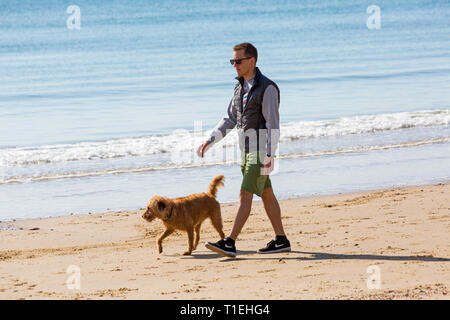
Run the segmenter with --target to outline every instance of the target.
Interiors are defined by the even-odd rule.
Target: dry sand
[[[237,242],[238,256],[233,259],[224,258],[208,250],[202,245],[206,241],[218,241],[218,236],[207,219],[203,225],[199,246],[192,256],[181,256],[187,246],[187,235],[179,231],[165,240],[163,254],[158,254],[154,239],[164,230],[159,220],[149,224],[141,218],[142,211],[115,212],[0,223],[0,299],[447,299],[450,282],[450,218],[450,184],[433,185],[280,201],[285,228],[291,242],[292,252],[261,256],[255,252],[274,236],[261,202],[254,202],[252,213]],[[230,233],[237,204],[222,204],[225,233]],[[80,269],[80,289],[70,289],[65,282],[77,275],[67,273],[68,267],[73,265]],[[369,274],[372,267],[379,271],[379,282],[367,282],[374,274]]]

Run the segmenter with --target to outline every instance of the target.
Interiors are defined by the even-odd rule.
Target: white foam
[[[171,170],[203,167],[236,164],[240,161],[232,160],[226,161],[216,161],[188,162],[176,165],[152,166],[115,169],[94,170],[84,171],[74,171],[62,173],[36,174],[38,175],[8,177],[0,178],[0,185],[4,184],[30,182],[39,181],[89,177],[116,174],[121,174],[138,173],[154,171]],[[296,153],[289,153],[278,156],[279,159],[302,158],[326,156],[349,153],[366,152],[391,149],[413,147],[437,143],[446,143],[450,142],[450,137],[438,138],[400,143],[376,145],[372,146],[367,146],[348,148],[341,148],[337,149],[312,152]]]
[[[135,157],[177,152],[192,151],[209,135],[210,131],[196,132],[189,132],[185,130],[176,130],[172,134],[164,135],[159,135],[122,139],[117,139],[99,142],[83,142],[71,144],[60,144],[0,149],[0,167],[64,162],[108,159],[124,157]],[[446,126],[450,125],[450,110],[426,110],[422,111],[359,116],[327,120],[292,122],[281,125],[280,142],[287,141],[333,136],[340,136],[417,127]],[[222,144],[228,146],[237,146],[237,134],[235,129],[224,140]]]
[[[308,121],[304,121],[296,123],[289,123],[283,126],[281,133],[281,140],[292,140],[313,138],[329,136],[340,136],[354,134],[360,134],[380,131],[395,130],[407,128],[420,127],[441,126],[450,124],[450,110],[424,110],[426,111],[408,112],[387,114],[371,115],[348,117],[332,120]]]

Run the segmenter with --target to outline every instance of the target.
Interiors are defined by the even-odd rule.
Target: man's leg
[[[243,227],[250,214],[253,195],[252,193],[242,190],[240,192],[240,204],[236,216],[233,228],[230,236],[219,241],[215,243],[209,242],[205,243],[205,247],[220,254],[227,257],[236,257],[236,252],[235,241]]]
[[[250,215],[253,197],[253,193],[248,192],[244,190],[240,190],[240,202],[239,206],[234,223],[232,231],[229,237],[234,240],[236,240],[244,225]]]
[[[282,223],[281,216],[281,212],[279,204],[275,196],[271,187],[269,187],[264,189],[261,198],[262,198],[265,209],[273,228],[276,235],[275,240],[270,241],[265,248],[259,249],[258,252],[262,254],[267,253],[272,253],[287,252],[291,251],[290,243],[285,234]]]
[[[259,176],[260,170],[260,165],[255,161],[254,161],[256,154],[242,153],[241,156],[241,170],[243,177],[240,193],[240,204],[235,219],[232,231],[229,237],[223,239],[215,243],[208,242],[204,245],[209,249],[227,257],[232,257],[236,256],[236,251],[235,242],[250,214],[253,197],[253,193],[259,194],[258,187],[262,189],[264,185],[258,186],[258,182],[263,184],[265,179],[261,179]]]
[[[263,192],[261,197],[264,205],[265,210],[268,216],[273,228],[276,235],[285,235],[282,223],[281,216],[281,210],[278,202],[273,192],[273,188],[265,188]]]

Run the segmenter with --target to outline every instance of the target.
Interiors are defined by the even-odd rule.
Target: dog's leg
[[[189,226],[186,231],[187,231],[188,237],[188,249],[187,251],[182,254],[184,255],[189,255],[191,254],[193,249],[194,235],[194,228],[193,226]]]
[[[225,236],[223,232],[223,227],[221,214],[220,207],[219,205],[218,209],[213,211],[210,216],[210,219],[213,226],[219,234],[221,239],[223,239]]]
[[[174,232],[174,229],[166,229],[162,235],[157,239],[157,242],[159,253],[162,253],[163,249],[162,246],[162,241],[167,237]]]
[[[200,239],[200,233],[201,223],[197,224],[194,228],[195,234],[195,239],[193,248],[194,250],[196,249]]]

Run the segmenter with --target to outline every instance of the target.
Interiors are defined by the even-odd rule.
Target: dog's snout
[[[150,210],[148,209],[146,210],[145,210],[144,214],[143,212],[142,218],[150,222],[154,219],[154,216],[152,215]]]

